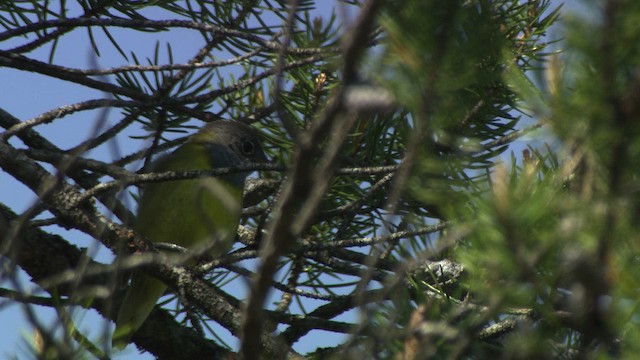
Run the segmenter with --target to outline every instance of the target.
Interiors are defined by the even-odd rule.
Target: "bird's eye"
[[[243,155],[248,156],[253,154],[255,150],[255,146],[253,142],[249,140],[243,140],[241,144],[241,150],[243,154]]]

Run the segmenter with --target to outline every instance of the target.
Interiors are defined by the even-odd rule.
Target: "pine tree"
[[[639,203],[634,160],[640,151],[640,43],[640,3],[621,0],[586,3],[584,15],[549,0],[525,1],[450,0],[364,1],[106,1],[84,0],[57,3],[7,0],[0,3],[0,74],[7,98],[17,100],[0,105],[0,183],[28,187],[30,195],[0,194],[3,305],[18,303],[35,331],[30,356],[42,358],[111,357],[109,324],[115,316],[131,269],[140,269],[166,282],[171,290],[132,339],[138,349],[161,359],[214,358],[407,359],[448,358],[633,358],[638,351],[637,278],[638,247],[634,219]],[[258,174],[246,186],[242,225],[231,253],[184,268],[153,260],[154,246],[130,228],[139,184],[208,175],[199,173],[149,173],[148,162],[178,145],[205,122],[239,120],[260,130],[270,163],[250,166]],[[51,327],[41,321],[41,307],[52,308],[58,321]],[[83,321],[83,309],[96,310],[101,321]],[[329,332],[336,334],[328,345],[317,340]],[[24,82],[31,86],[26,97],[18,90]],[[1,306],[5,313],[18,307]]]

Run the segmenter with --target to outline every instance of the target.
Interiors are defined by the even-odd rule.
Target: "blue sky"
[[[10,84],[11,91],[0,96],[0,107],[22,120],[26,120],[61,106],[87,100],[104,98],[105,94],[66,82],[27,72],[4,68],[0,68],[0,83]],[[90,48],[86,31],[77,31],[65,37],[58,45],[54,59],[55,64],[83,68],[93,68],[95,63],[104,68],[128,64],[100,31],[96,30],[94,34],[102,54],[97,58]],[[182,63],[196,53],[201,43],[190,31],[179,30],[163,33],[140,34],[114,28],[113,33],[127,54],[134,50],[140,59],[154,56],[156,41],[171,43],[175,62]],[[29,352],[25,350],[24,339],[32,339],[32,328],[26,320],[23,309],[18,304],[0,307],[0,322],[3,330],[0,339],[0,358],[16,355],[20,358],[28,357]],[[83,112],[56,120],[53,124],[40,126],[36,128],[55,144],[64,149],[72,147],[86,139],[94,127],[99,112]],[[0,201],[18,211],[26,210],[37,199],[31,191],[8,175],[0,171]],[[67,231],[56,228],[44,229],[62,235],[79,246],[87,248],[90,253],[97,252],[97,259],[106,263],[112,261],[112,254],[94,240],[77,231]],[[77,325],[90,339],[95,339],[111,331],[102,318],[93,312],[77,311],[74,316]],[[128,153],[142,147],[144,143],[122,141],[116,144],[110,143],[92,152],[89,156],[108,161],[114,159],[116,149],[122,153]],[[296,345],[297,350],[304,352],[317,347],[334,345],[340,336],[325,332],[315,332]],[[55,317],[51,309],[36,307],[37,316],[45,324],[55,323]],[[49,57],[51,47],[45,46],[26,55],[46,62]],[[149,355],[140,356],[131,345],[124,354],[114,357],[120,359],[152,359]],[[319,7],[317,14],[327,17],[335,1],[318,1]],[[17,44],[7,41],[0,44],[0,49],[10,49]],[[127,135],[144,135],[142,129],[130,129]],[[107,118],[112,122],[119,118],[117,111],[112,111]],[[22,274],[23,285],[32,288],[27,275]],[[78,12],[69,1],[70,16]],[[578,3],[570,1],[566,4],[572,9]],[[0,287],[12,287],[7,282],[0,282]],[[155,18],[163,15],[150,13],[148,17]],[[243,293],[245,289],[236,289],[236,293]],[[15,138],[13,144],[21,144]],[[166,57],[167,52],[160,52]]]
[[[58,107],[92,99],[105,98],[105,94],[67,82],[32,73],[0,67],[0,82],[11,85],[11,91],[0,96],[0,107],[20,119],[27,120]],[[117,28],[110,30],[127,55],[134,51],[143,64],[147,57],[153,58],[157,42],[161,43],[161,59],[168,60],[165,43],[170,43],[175,63],[184,63],[197,52],[202,44],[198,36],[190,31],[180,29],[161,33],[137,33]],[[100,56],[96,57],[89,44],[86,31],[75,31],[63,37],[56,49],[53,63],[76,68],[95,68],[95,64],[104,69],[129,64],[108,41],[105,35],[97,28],[93,33],[99,46]],[[26,319],[22,306],[13,304],[0,309],[0,323],[4,324],[0,344],[0,358],[13,356],[24,358],[30,357],[25,342],[33,337],[33,328]],[[69,115],[50,124],[38,126],[37,130],[62,149],[67,149],[77,145],[86,139],[93,130],[100,113],[96,111]],[[29,208],[36,200],[34,193],[5,173],[0,171],[0,201],[19,212]],[[109,335],[112,327],[106,325],[104,319],[92,311],[74,310],[75,325],[89,338],[94,340]],[[105,263],[111,262],[113,258],[111,253],[93,239],[78,231],[67,231],[54,226],[44,230],[63,235],[67,239],[95,254],[96,259]],[[144,143],[121,141],[116,144],[111,143],[94,150],[88,157],[109,161],[116,157],[115,151],[126,154],[139,149]],[[321,346],[329,346],[337,342],[336,335],[323,332],[317,332],[298,344],[298,350],[305,351]],[[56,327],[56,317],[51,309],[35,306],[35,312],[40,323]],[[152,359],[150,355],[140,355],[132,345],[113,358],[122,359]],[[51,47],[45,46],[26,55],[45,62],[49,59]],[[331,13],[334,1],[321,2],[314,16],[327,16]],[[21,272],[19,278],[25,287],[35,290],[27,275]],[[0,42],[0,49],[7,50],[19,44],[14,41]],[[168,18],[163,12],[148,12],[147,17],[154,19]],[[110,126],[120,117],[117,111],[111,111],[107,118]],[[79,13],[79,8],[69,1],[69,18]],[[133,127],[125,135],[145,135],[143,129]],[[245,288],[230,289],[237,294],[245,293]],[[0,282],[1,287],[13,288],[8,282]],[[11,143],[20,147],[20,141],[14,138]],[[222,335],[230,338],[223,328]],[[135,170],[139,164],[130,169]]]

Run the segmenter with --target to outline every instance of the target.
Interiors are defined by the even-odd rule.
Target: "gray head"
[[[260,140],[259,134],[257,130],[241,122],[219,120],[208,124],[197,133],[190,138],[188,142],[195,142],[215,144],[220,145],[229,149],[237,156],[240,161],[244,163],[249,162],[257,163],[269,161],[263,151]]]
[[[189,139],[189,143],[203,143],[208,147],[212,164],[214,168],[236,166],[246,163],[260,163],[269,162],[261,146],[259,134],[257,130],[243,123],[232,121],[228,121],[218,120],[207,125]],[[242,172],[221,176],[228,181],[241,185],[250,172]]]

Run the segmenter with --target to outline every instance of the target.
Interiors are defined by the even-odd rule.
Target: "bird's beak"
[[[269,164],[273,163],[271,161],[265,154],[261,147],[260,146],[260,151],[256,153],[253,159],[256,163],[262,163]]]

